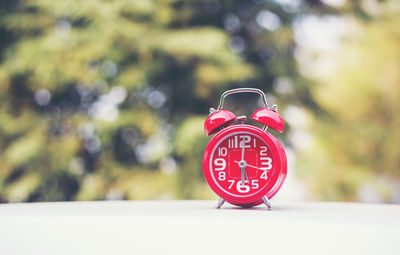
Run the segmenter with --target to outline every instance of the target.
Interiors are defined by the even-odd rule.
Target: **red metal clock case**
[[[280,189],[287,175],[287,161],[285,152],[282,146],[276,138],[269,133],[257,127],[245,124],[237,124],[224,129],[215,135],[210,141],[205,150],[203,158],[203,173],[207,182],[211,188],[216,194],[230,203],[236,205],[246,207],[254,206],[263,203],[262,199],[265,195],[269,199],[273,197]],[[215,146],[217,145],[220,140],[229,135],[238,132],[248,132],[258,136],[267,143],[274,159],[274,163],[271,170],[271,174],[265,186],[255,193],[247,197],[242,197],[229,194],[219,187],[213,179],[210,166],[210,158]]]
[[[206,132],[207,135],[212,135],[216,133],[226,127],[230,125],[234,122],[236,121],[236,116],[231,112],[227,110],[221,110],[214,113],[209,116],[204,124],[204,128]]]

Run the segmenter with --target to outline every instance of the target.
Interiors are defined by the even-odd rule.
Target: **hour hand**
[[[263,168],[265,169],[252,165],[246,163],[246,166],[254,168],[260,170],[264,171],[267,169]],[[239,163],[240,165],[240,162],[238,161],[234,161],[235,163]]]

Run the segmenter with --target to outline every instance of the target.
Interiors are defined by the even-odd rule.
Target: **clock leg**
[[[219,202],[218,203],[216,208],[219,209],[221,208],[225,201],[223,198],[220,198]]]
[[[263,202],[267,207],[269,211],[273,208],[272,207],[267,197],[268,196],[264,196],[262,199]]]

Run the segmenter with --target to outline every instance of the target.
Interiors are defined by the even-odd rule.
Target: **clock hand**
[[[247,166],[260,170],[265,171],[270,171],[265,169],[266,168],[263,169],[256,166],[251,165],[246,163],[246,167]],[[241,163],[238,161],[233,161],[236,163]]]
[[[243,186],[244,184],[244,183],[246,172],[246,167],[247,165],[244,159],[245,149],[245,140],[244,137],[241,143],[242,147],[241,162],[240,160],[239,166],[241,169],[241,180]]]
[[[241,181],[242,185],[244,185],[244,181],[246,172],[245,170],[245,166],[243,167],[241,167]]]
[[[244,138],[242,142],[241,145],[242,143],[242,148],[241,161],[244,161],[245,145],[245,142],[244,144],[245,139]]]

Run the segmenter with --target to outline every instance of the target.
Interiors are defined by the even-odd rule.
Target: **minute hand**
[[[244,141],[245,141],[243,138],[242,144],[242,148],[241,161],[244,161],[245,148],[245,144]]]

